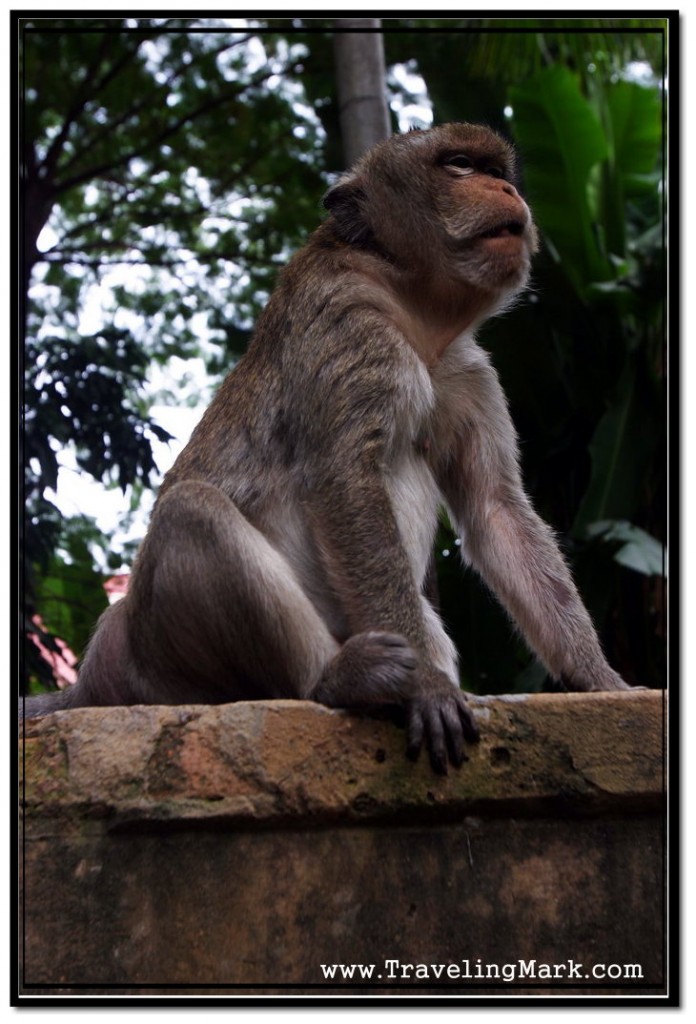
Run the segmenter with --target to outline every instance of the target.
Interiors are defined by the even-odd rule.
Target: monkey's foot
[[[417,664],[416,654],[406,640],[400,635],[374,631],[357,634],[348,639],[328,666],[322,679],[312,695],[314,700],[332,707],[354,707],[393,704],[402,704],[414,691],[414,674]]]
[[[464,747],[465,741],[476,743],[479,739],[479,730],[464,693],[448,680],[416,696],[409,703],[407,709],[407,754],[413,761],[417,758],[425,738],[433,770],[440,774],[447,774],[448,760],[458,768],[466,758]]]

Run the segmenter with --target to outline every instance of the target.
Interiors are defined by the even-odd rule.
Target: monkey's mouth
[[[481,233],[478,237],[482,239],[490,239],[499,238],[518,237],[522,236],[524,229],[524,222],[517,220],[507,220]]]

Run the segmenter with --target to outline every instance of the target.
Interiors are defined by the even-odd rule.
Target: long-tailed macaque
[[[124,599],[101,615],[75,685],[62,693],[27,701],[27,715],[87,705],[213,703],[266,698],[311,699],[332,707],[361,708],[398,705],[406,712],[408,754],[416,756],[425,738],[436,772],[461,763],[478,727],[458,683],[457,654],[423,589],[441,504],[461,535],[462,553],[495,593],[551,675],[575,691],[627,689],[603,657],[598,638],[549,528],[535,514],[521,484],[516,436],[496,373],[473,335],[483,320],[509,305],[526,283],[538,238],[528,207],[515,189],[514,151],[486,127],[451,124],[394,137],[374,148],[329,190],[324,201],[330,214],[282,274],[246,354],[228,376],[163,484]]]

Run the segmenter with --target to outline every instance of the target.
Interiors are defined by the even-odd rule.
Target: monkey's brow
[[[441,163],[455,156],[463,154],[477,165],[487,165],[494,164],[511,173],[515,167],[509,151],[502,147],[494,147],[490,145],[483,146],[479,144],[463,141],[461,145],[450,145],[439,152],[436,159],[436,163]]]

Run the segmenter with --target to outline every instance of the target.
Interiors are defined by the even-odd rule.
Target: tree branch
[[[233,100],[245,90],[256,86],[282,72],[270,70],[247,83],[241,88],[232,89],[210,99],[179,118],[144,146],[134,149],[117,159],[87,169],[62,182],[56,183],[56,192],[62,192],[92,179],[103,176],[106,172],[113,171],[118,167],[126,165],[132,160],[140,157],[174,135],[185,125],[211,110]],[[299,62],[295,62],[283,69],[283,74],[296,70]]]
[[[119,117],[99,129],[85,145],[76,150],[63,166],[63,172],[67,171],[78,162],[91,149],[113,133],[125,123],[138,114],[151,103],[151,97],[147,95],[127,108]],[[162,86],[163,89],[169,89],[177,78],[185,73],[188,66],[181,62],[177,67],[171,70]],[[210,52],[215,56],[253,37],[250,34],[236,40],[232,43],[227,43]],[[102,88],[106,82],[102,82],[94,89]],[[138,49],[132,52],[133,57]]]
[[[141,259],[125,257],[107,260],[79,258],[79,254],[64,253],[53,251],[49,254],[42,254],[38,262],[45,262],[54,264],[83,266],[92,269],[109,268],[123,265],[149,267],[168,268],[185,266],[193,261],[189,259],[167,259],[162,257],[155,259],[151,258]],[[211,266],[220,262],[229,261],[268,267],[276,266],[281,267],[285,265],[286,261],[279,257],[275,259],[258,259],[246,253],[241,252],[234,254],[195,254],[195,261],[203,266]]]
[[[40,168],[44,170],[47,178],[51,179],[71,127],[85,108],[90,96],[99,92],[128,64],[133,60],[144,39],[138,39],[134,49],[128,51],[107,70],[99,81],[93,82],[94,77],[113,38],[107,34],[102,37],[101,46],[79,85],[73,105],[67,113],[59,132],[51,144]]]

